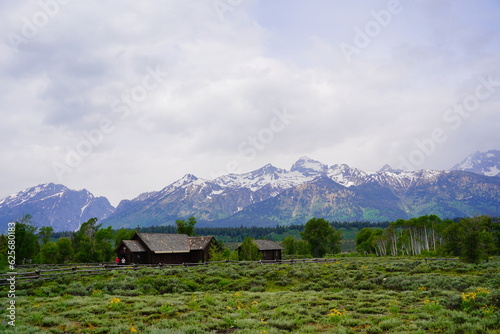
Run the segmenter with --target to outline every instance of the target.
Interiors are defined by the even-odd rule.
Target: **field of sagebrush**
[[[214,264],[205,266],[115,271],[99,276],[66,276],[53,281],[17,283],[16,333],[270,333],[500,333],[500,259],[476,265],[468,264],[452,260],[426,261],[416,258],[366,258],[344,257],[334,263],[258,264]],[[5,309],[2,304],[0,333],[14,332],[7,322]],[[6,296],[5,287],[1,293]]]

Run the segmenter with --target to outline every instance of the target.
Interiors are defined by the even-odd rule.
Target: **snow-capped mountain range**
[[[115,209],[105,197],[96,197],[86,190],[72,190],[62,185],[51,183],[44,183],[12,195],[0,200],[0,232],[5,231],[8,222],[19,219],[28,214],[32,216],[33,222],[39,226],[52,226],[56,231],[61,230],[73,231],[78,229],[80,224],[93,217],[106,218],[113,213]]]
[[[394,170],[388,165],[376,172],[368,172],[342,164],[329,166],[307,157],[302,157],[288,170],[275,167],[269,164],[249,173],[224,175],[213,180],[202,179],[190,174],[159,191],[121,202],[112,216],[105,220],[103,224],[118,227],[130,227],[169,224],[173,224],[176,219],[194,216],[201,222],[212,226],[267,225],[302,223],[313,216],[319,216],[334,220],[390,220],[426,214],[436,214],[447,217],[487,214],[500,215],[500,178],[491,179],[480,175],[455,171],[431,170],[408,171]],[[489,190],[486,194],[477,191],[477,187]]]
[[[31,214],[35,223],[41,226],[50,225],[57,231],[74,230],[83,222],[92,217],[98,217],[103,225],[117,228],[174,224],[175,220],[195,216],[201,225],[219,226],[268,225],[303,223],[313,216],[346,221],[365,220],[378,221],[412,217],[427,214],[436,214],[443,217],[470,216],[481,214],[500,216],[500,177],[489,177],[499,166],[500,151],[489,151],[480,154],[475,153],[449,171],[437,170],[402,171],[393,169],[387,165],[377,172],[368,172],[343,164],[327,165],[307,157],[302,157],[287,170],[268,165],[249,173],[224,175],[212,180],[201,179],[189,174],[160,190],[142,194],[134,199],[121,201],[115,210],[103,196],[96,198],[86,190],[74,191],[60,185],[44,184],[25,190],[0,201],[0,227],[6,226],[8,221],[19,219],[25,214]],[[468,172],[473,167],[475,172]]]

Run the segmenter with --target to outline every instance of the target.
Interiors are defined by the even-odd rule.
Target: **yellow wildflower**
[[[334,308],[335,309],[331,309],[329,314],[326,315],[330,317],[333,316],[341,316],[345,314],[346,313],[345,309],[342,309],[342,311],[340,311]]]
[[[475,299],[477,295],[477,293],[473,292],[469,292],[471,293],[462,293],[461,296],[463,301],[470,301]]]
[[[472,292],[466,293],[462,293],[461,296],[463,301],[469,301],[474,300],[477,296],[478,295],[486,295],[490,294],[491,291],[487,288],[478,288]]]

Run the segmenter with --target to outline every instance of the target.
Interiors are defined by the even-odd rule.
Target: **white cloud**
[[[361,6],[338,1],[318,1],[313,4],[301,1],[243,1],[221,19],[210,1],[202,2],[175,1],[164,2],[102,1],[72,2],[62,6],[16,50],[10,46],[8,37],[0,48],[1,154],[8,163],[1,166],[2,179],[0,198],[35,183],[59,180],[52,167],[54,162],[66,164],[69,150],[85,149],[84,143],[93,133],[95,143],[76,165],[63,175],[63,184],[76,188],[87,188],[97,195],[106,195],[115,205],[120,199],[134,197],[141,192],[160,189],[187,172],[209,178],[235,161],[243,172],[270,163],[286,168],[303,154],[330,164],[346,162],[356,167],[375,170],[388,163],[397,168],[401,156],[407,156],[438,127],[445,130],[447,137],[418,168],[447,168],[472,151],[492,148],[499,140],[497,128],[500,87],[454,132],[442,118],[445,110],[475,89],[479,77],[495,72],[499,57],[498,4],[494,2],[470,3],[465,1],[417,2],[401,1],[402,11],[348,62],[338,46],[342,43],[354,43],[356,27],[362,29],[375,18],[372,13],[387,9],[389,1],[370,1]],[[25,24],[43,10],[37,1],[22,3],[1,3],[0,26],[4,32],[22,35]],[[285,110],[294,117],[279,131],[269,132],[273,118],[279,110]],[[249,160],[240,150],[260,135],[264,140]],[[160,85],[152,85],[151,71],[163,72]]]

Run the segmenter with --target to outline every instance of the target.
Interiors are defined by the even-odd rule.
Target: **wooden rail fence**
[[[89,275],[98,275],[115,270],[138,270],[148,268],[153,268],[158,269],[176,267],[183,267],[202,266],[216,264],[238,264],[242,265],[254,263],[261,264],[285,264],[308,263],[319,263],[336,262],[336,259],[326,258],[302,259],[280,260],[243,261],[218,261],[198,263],[164,264],[132,264],[126,265],[110,264],[106,264],[75,266],[64,268],[58,268],[38,269],[28,272],[12,272],[4,274],[0,274],[0,286],[12,284],[10,278],[14,277],[15,281],[24,281],[47,280],[59,278],[63,275],[78,275],[82,276]],[[36,265],[25,265],[23,266],[18,266],[19,268],[36,267]],[[54,265],[58,267],[63,265]]]

